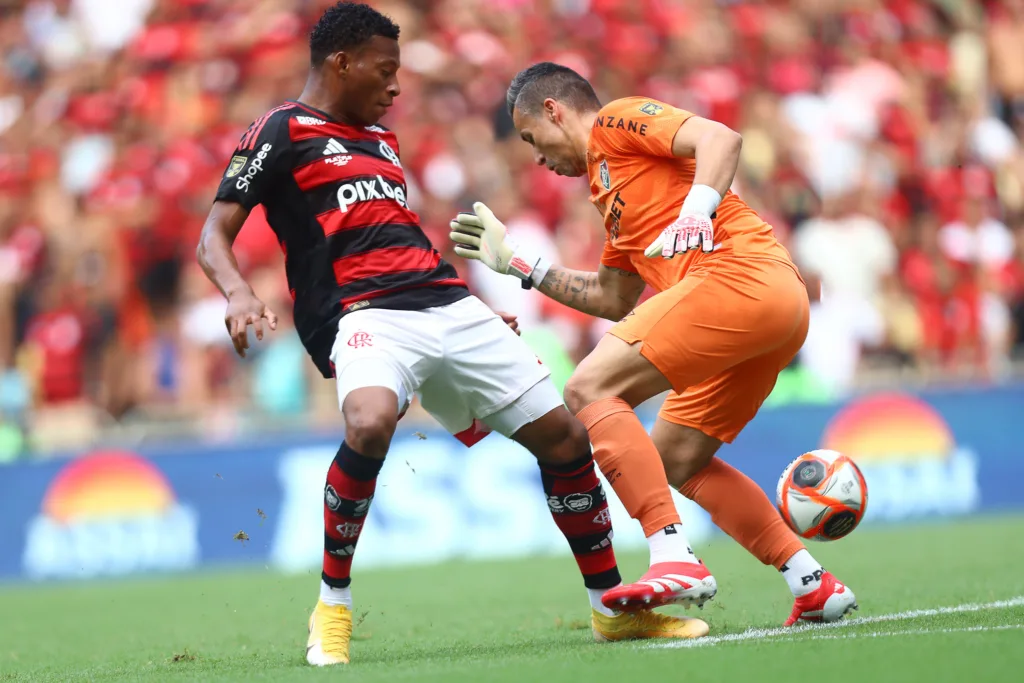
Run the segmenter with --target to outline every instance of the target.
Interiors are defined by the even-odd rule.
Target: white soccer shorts
[[[549,377],[549,372],[529,348],[488,306],[472,295],[449,305],[414,311],[365,308],[342,317],[330,360],[335,364],[339,408],[353,390],[366,387],[389,387],[399,398],[399,415],[405,412],[413,395],[418,393],[423,407],[446,429],[469,447],[494,430],[507,437],[564,403]]]

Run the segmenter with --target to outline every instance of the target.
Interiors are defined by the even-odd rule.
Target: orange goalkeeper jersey
[[[771,227],[730,190],[726,193],[713,220],[715,251],[710,253],[693,250],[670,259],[644,257],[644,251],[677,216],[694,180],[696,160],[672,156],[672,141],[680,126],[694,114],[662,102],[640,97],[631,97],[613,101],[600,110],[592,128],[588,144],[588,168],[592,201],[603,214],[607,235],[602,260],[603,265],[638,273],[653,288],[662,291],[680,282],[688,270],[701,263],[731,255],[766,258],[791,263],[790,255],[776,238]]]

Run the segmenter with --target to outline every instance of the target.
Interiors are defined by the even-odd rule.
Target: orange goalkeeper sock
[[[667,526],[681,523],[673,500],[661,458],[653,442],[632,408],[622,399],[615,397],[598,400],[582,409],[577,416],[587,429],[594,449],[594,459],[631,517],[639,521],[648,537]]]
[[[762,489],[744,474],[716,456],[708,465],[691,478],[680,488],[680,492],[709,512],[714,523],[764,564],[773,566],[781,571],[784,563],[805,547],[785,523]]]

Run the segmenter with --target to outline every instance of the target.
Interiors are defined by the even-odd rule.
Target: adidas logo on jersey
[[[393,200],[403,207],[408,208],[405,187],[400,184],[392,184],[386,179],[378,174],[373,180],[359,180],[353,183],[342,184],[338,189],[337,195],[340,211],[345,214],[351,205],[359,202],[376,200],[389,199]]]
[[[332,137],[328,142],[323,152],[325,156],[337,154],[344,154],[349,151],[339,142]]]
[[[306,116],[297,116],[296,118],[299,123],[303,125],[322,125],[326,123],[325,121],[317,118]]]

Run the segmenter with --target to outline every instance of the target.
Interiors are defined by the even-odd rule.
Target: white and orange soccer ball
[[[787,466],[780,478],[777,487],[777,506],[784,520],[802,538],[819,541],[831,541],[844,537],[854,530],[862,519],[866,510],[868,495],[866,483],[863,475],[853,460],[835,451],[822,449],[811,451],[800,456]]]

